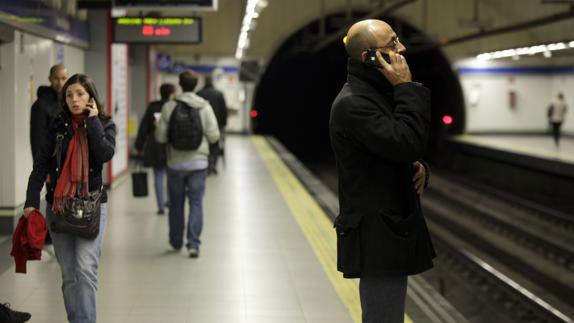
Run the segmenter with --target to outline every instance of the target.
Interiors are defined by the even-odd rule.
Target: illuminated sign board
[[[217,4],[218,0],[114,0],[114,6],[117,7],[134,8],[132,9],[141,8],[163,8],[163,9],[171,7],[178,8],[182,9],[187,8],[195,10],[217,10]]]
[[[113,41],[119,43],[178,43],[197,44],[202,42],[202,21],[200,17],[168,17],[154,18],[132,17],[120,17],[116,18],[112,18],[113,28]]]

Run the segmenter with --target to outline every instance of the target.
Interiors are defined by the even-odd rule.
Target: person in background
[[[425,150],[430,128],[430,90],[421,84],[413,82],[408,64],[402,54],[406,49],[390,25],[380,20],[363,20],[350,27],[346,38],[345,47],[348,54],[347,81],[333,102],[329,123],[330,136],[337,166],[340,212],[335,221],[338,254],[337,269],[342,272],[345,278],[360,278],[359,293],[362,311],[362,323],[403,323],[408,276],[416,274],[432,268],[435,253],[420,206],[419,197],[427,183],[428,170],[421,159]],[[366,63],[371,56],[378,66]],[[388,63],[382,56],[388,55]]]
[[[209,156],[208,174],[217,174],[217,162],[219,157],[223,155],[224,151],[225,129],[227,122],[227,108],[225,99],[223,93],[214,87],[212,77],[208,74],[205,78],[205,84],[202,90],[198,91],[198,95],[209,101],[215,114],[217,120],[220,133],[220,138],[217,143],[210,145]]]
[[[85,195],[102,190],[103,184],[102,172],[104,164],[113,158],[115,148],[116,126],[106,113],[99,99],[95,84],[87,75],[75,74],[67,80],[62,89],[62,97],[59,114],[54,120],[45,137],[39,144],[32,171],[29,178],[24,207],[24,216],[28,217],[33,211],[39,209],[41,189],[48,173],[51,179],[47,186],[46,200],[48,204],[45,215],[49,225],[56,214],[63,212],[63,207],[68,200],[80,194]],[[62,273],[62,290],[67,317],[69,323],[96,323],[96,295],[98,284],[98,271],[102,242],[107,221],[107,194],[104,189],[101,194],[99,235],[92,241],[70,234],[53,232],[49,226],[57,260]],[[61,138],[62,148],[56,151],[56,143]]]
[[[548,110],[548,116],[549,122],[552,128],[552,132],[555,143],[556,148],[558,148],[561,135],[561,126],[564,121],[567,110],[567,105],[566,105],[563,93],[558,93],[557,97],[554,101],[550,106]]]
[[[165,83],[160,86],[160,91],[161,99],[150,103],[141,121],[135,143],[135,147],[138,152],[138,155],[142,155],[144,167],[153,167],[155,191],[158,210],[157,214],[162,216],[165,212],[165,207],[164,180],[166,172],[166,164],[167,160],[166,151],[166,145],[158,142],[155,138],[154,133],[160,117],[162,108],[165,103],[174,99],[176,90],[175,85],[169,83]]]
[[[51,86],[40,86],[37,90],[37,99],[33,104],[31,108],[30,133],[30,139],[32,154],[34,159],[39,149],[41,143],[47,134],[50,125],[59,113],[59,94],[68,77],[67,70],[63,64],[57,64],[50,68],[48,80]],[[49,254],[54,255],[53,250],[51,237],[48,232],[45,241],[44,248]],[[50,182],[49,176],[45,181]]]
[[[169,213],[169,242],[173,249],[177,251],[183,247],[183,235],[185,227],[184,205],[187,194],[189,201],[189,217],[187,225],[187,243],[188,257],[193,258],[199,257],[200,247],[201,242],[200,237],[203,226],[203,200],[205,189],[208,163],[209,145],[218,141],[220,136],[216,118],[209,102],[197,95],[193,92],[198,82],[198,75],[190,70],[179,74],[179,84],[184,92],[177,96],[175,101],[169,101],[164,105],[159,123],[155,132],[156,139],[161,143],[168,143],[167,173],[170,204]],[[176,123],[171,120],[173,114],[177,116],[174,112],[178,109],[195,109],[200,118],[201,128],[199,146],[195,149],[189,150],[175,149],[173,140],[179,142],[188,140],[187,133],[171,131],[176,138],[170,137],[170,127]]]

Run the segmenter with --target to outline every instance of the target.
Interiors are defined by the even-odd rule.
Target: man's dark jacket
[[[60,110],[58,99],[58,92],[49,86],[40,86],[37,91],[37,99],[31,107],[30,139],[33,159],[35,156],[39,149],[39,145],[44,141],[51,122],[58,114]]]
[[[156,127],[154,123],[154,113],[161,113],[162,107],[168,100],[161,100],[159,101],[155,101],[150,103],[141,121],[135,143],[135,148],[139,151],[143,151],[143,163],[145,167],[165,168],[167,164],[166,148],[167,149],[166,144],[159,143],[155,138],[154,133]]]
[[[422,158],[429,133],[430,109],[430,91],[418,83],[408,82],[393,87],[376,68],[349,59],[347,81],[333,103],[330,118],[330,138],[335,155],[339,180],[339,193],[340,213],[336,220],[338,251],[338,269],[348,278],[382,275],[412,275],[431,268],[435,252],[421,211],[419,198],[414,189],[412,179],[414,174],[412,163]]]
[[[222,92],[216,89],[212,85],[208,85],[198,92],[197,94],[208,101],[212,107],[218,123],[219,129],[224,129],[227,123],[227,109],[226,102],[224,96]]]
[[[30,175],[28,185],[26,196],[25,208],[32,207],[39,209],[40,205],[40,192],[48,173],[52,179],[47,185],[46,201],[52,205],[56,184],[59,177],[73,133],[70,117],[67,112],[61,112],[54,120],[47,133],[46,137],[39,146],[36,158],[34,158],[33,169]],[[102,177],[103,165],[113,157],[115,150],[115,145],[116,127],[111,119],[103,120],[95,116],[89,117],[85,120],[85,125],[87,132],[89,151],[89,192],[99,190],[102,186],[103,181]],[[56,137],[60,133],[64,135],[62,150],[60,155],[61,159],[61,166],[57,166],[57,159],[55,155]],[[102,192],[101,203],[107,202],[107,195],[105,190]]]

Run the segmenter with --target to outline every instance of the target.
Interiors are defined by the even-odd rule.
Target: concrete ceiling
[[[479,32],[479,27],[473,25],[475,15],[486,31],[567,11],[573,5],[563,4],[548,4],[543,0],[416,0],[393,12],[391,16],[398,18],[421,30],[433,40],[450,39]],[[246,52],[246,57],[253,57],[268,61],[283,42],[300,28],[324,15],[343,12],[350,6],[354,10],[373,12],[383,5],[388,5],[397,0],[268,0],[269,4],[263,11],[251,36],[251,46]],[[157,50],[169,52],[173,55],[184,59],[198,55],[213,56],[233,56],[247,0],[219,0],[219,12],[197,12],[204,20],[204,42],[199,45],[159,45]],[[490,37],[485,37],[445,47],[446,54],[452,59],[473,56],[480,52],[574,39],[574,19],[570,18],[559,22]],[[163,15],[180,15],[192,13],[164,11]]]

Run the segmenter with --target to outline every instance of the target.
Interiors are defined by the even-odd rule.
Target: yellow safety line
[[[336,236],[331,222],[320,207],[271,147],[262,136],[253,136],[252,140],[266,166],[292,213],[315,253],[341,300],[347,308],[354,322],[361,323],[361,309],[358,290],[358,280],[344,279],[336,269]],[[405,323],[414,323],[410,319],[405,313]]]

